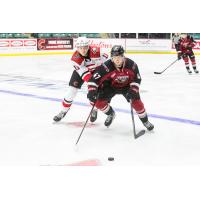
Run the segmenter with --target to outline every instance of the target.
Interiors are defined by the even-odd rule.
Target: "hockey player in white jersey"
[[[175,33],[172,38],[172,42],[177,52],[178,52],[179,46],[179,42],[181,38],[181,34],[179,33]]]
[[[108,56],[106,53],[102,53],[100,48],[99,47],[91,46],[89,44],[89,40],[85,37],[80,37],[77,39],[76,46],[77,50],[74,52],[71,58],[71,62],[74,69],[69,84],[69,88],[66,95],[63,100],[62,103],[62,109],[59,114],[54,117],[53,119],[56,123],[57,122],[64,118],[66,114],[69,110],[75,97],[76,97],[78,90],[79,89],[80,89],[84,82],[88,82],[88,81],[92,75],[96,67],[100,66],[101,64],[107,60]],[[97,109],[95,108],[92,113],[90,119],[91,122],[94,122],[97,118]],[[94,103],[90,101],[91,105]]]

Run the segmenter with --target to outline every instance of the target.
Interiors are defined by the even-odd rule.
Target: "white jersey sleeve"
[[[86,62],[84,58],[80,56],[78,52],[75,52],[72,57],[71,59],[71,63],[74,68],[76,71],[84,81],[88,81],[89,77],[90,79],[91,74],[88,68],[87,67]]]

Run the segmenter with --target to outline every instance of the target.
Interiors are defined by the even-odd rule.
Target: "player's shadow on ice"
[[[58,122],[53,124],[61,125],[65,125],[70,127],[81,128],[84,126],[85,122],[83,121],[79,121],[69,122],[65,122],[61,121],[63,122]],[[89,123],[91,122],[87,123],[86,128],[91,128],[100,126],[100,124],[98,123]]]

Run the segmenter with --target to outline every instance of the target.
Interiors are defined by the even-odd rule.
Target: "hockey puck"
[[[108,157],[108,161],[114,161],[114,157]]]

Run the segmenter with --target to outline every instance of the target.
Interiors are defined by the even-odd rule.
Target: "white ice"
[[[112,125],[107,129],[104,125],[105,115],[99,112],[97,120],[92,126],[90,122],[84,131],[76,149],[75,144],[85,121],[89,113],[91,108],[86,97],[87,90],[86,85],[80,90],[70,110],[64,119],[59,123],[53,125],[53,118],[61,109],[61,101],[67,90],[67,84],[73,69],[69,63],[70,55],[13,57],[0,57],[0,123],[0,165],[66,165],[82,161],[93,160],[98,160],[101,165],[107,165],[112,166],[117,165],[200,165],[200,159],[200,78],[198,74],[188,75],[185,68],[182,60],[176,63],[161,75],[155,75],[153,71],[161,71],[176,59],[176,55],[146,55],[139,54],[135,55],[126,55],[131,58],[138,64],[142,78],[141,91],[141,97],[144,103],[149,116],[149,120],[155,125],[155,129],[153,133],[148,132],[144,135],[136,140],[133,137],[132,125],[130,111],[130,106],[122,96],[115,96],[111,103],[116,111],[116,117]],[[144,128],[135,114],[136,130],[137,132]],[[107,161],[108,157],[115,157],[114,161]],[[186,118],[185,123],[177,120]],[[197,68],[199,65],[199,58],[197,55]],[[175,116],[175,121],[170,120]],[[164,118],[169,116],[169,120]]]

